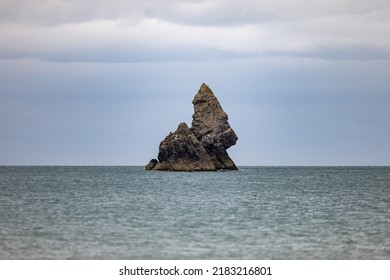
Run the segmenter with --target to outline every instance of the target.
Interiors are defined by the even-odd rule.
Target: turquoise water
[[[242,167],[236,172],[203,172],[199,173],[147,172],[141,167],[0,167],[0,259],[390,259],[390,167]]]

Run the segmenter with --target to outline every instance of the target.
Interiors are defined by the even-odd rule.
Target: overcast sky
[[[159,142],[182,121],[191,123],[193,110],[192,99],[203,82],[207,83],[218,98],[239,138],[237,144],[228,151],[237,165],[390,165],[390,1],[386,0],[236,0],[166,0],[162,1],[120,0],[1,0],[0,6],[0,165],[144,165],[157,155]]]

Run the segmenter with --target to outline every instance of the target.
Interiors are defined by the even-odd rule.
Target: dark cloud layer
[[[309,1],[305,0],[289,1],[224,1],[220,0],[204,1],[58,1],[36,1],[2,1],[0,9],[0,31],[3,43],[0,47],[0,58],[34,58],[55,61],[98,61],[117,62],[117,56],[123,57],[123,61],[162,60],[154,55],[159,52],[164,60],[198,60],[204,52],[204,61],[215,55],[215,59],[223,59],[226,53],[249,56],[276,53],[303,56],[315,53],[319,57],[327,58],[331,56],[326,50],[332,48],[333,52],[338,49],[352,48],[355,52],[347,54],[346,59],[357,59],[361,57],[377,59],[378,53],[390,53],[390,6],[387,1],[376,0],[372,1]],[[337,56],[343,56],[343,51],[337,52]],[[362,52],[356,51],[364,46]]]

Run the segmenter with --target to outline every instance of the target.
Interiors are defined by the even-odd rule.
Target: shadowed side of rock
[[[158,161],[155,159],[150,162],[146,167],[147,170],[156,170],[179,171],[214,171],[216,168],[211,159],[201,144],[188,127],[185,122],[179,124],[178,128],[174,133],[170,133],[160,144],[159,148]]]
[[[156,159],[152,159],[145,167],[146,170],[153,170],[156,166],[158,164],[158,160]]]

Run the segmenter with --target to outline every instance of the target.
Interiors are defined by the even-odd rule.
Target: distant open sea
[[[194,173],[145,171],[143,167],[67,167],[51,166],[13,167],[1,166],[0,174],[0,259],[390,259],[390,167],[241,167],[239,171],[229,172],[204,172]]]

